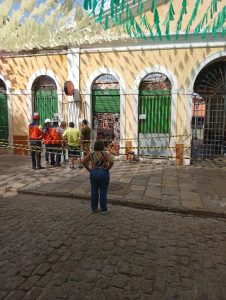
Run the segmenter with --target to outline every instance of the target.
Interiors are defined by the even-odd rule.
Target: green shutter
[[[170,133],[170,124],[171,118],[170,114],[171,100],[171,95],[168,91],[160,90],[162,91],[145,90],[141,90],[139,97],[139,114],[145,114],[147,119],[139,119],[139,133],[161,133],[165,134]]]
[[[44,125],[44,120],[47,118],[53,118],[54,114],[54,113],[58,113],[58,103],[57,92],[55,91],[47,90],[40,90],[36,92],[33,101],[33,110],[34,112],[38,112],[40,116],[40,124]]]
[[[4,93],[0,93],[0,142],[3,143],[8,140],[8,112],[7,95]]]
[[[92,107],[93,113],[102,113],[106,112],[111,113],[120,113],[120,95],[119,90],[93,90],[92,93]]]

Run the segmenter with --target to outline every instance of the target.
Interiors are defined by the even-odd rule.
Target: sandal
[[[70,169],[74,169],[74,166],[70,166]]]

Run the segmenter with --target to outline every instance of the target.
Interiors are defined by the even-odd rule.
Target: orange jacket
[[[43,136],[44,144],[47,145],[52,144],[52,139],[51,132],[50,128],[48,128],[44,130]]]
[[[62,137],[57,131],[57,128],[53,127],[52,126],[49,130],[50,132],[51,140],[52,144],[57,145],[61,145]]]
[[[42,131],[37,124],[31,123],[29,126],[29,139],[32,140],[42,140],[43,136],[42,138]]]

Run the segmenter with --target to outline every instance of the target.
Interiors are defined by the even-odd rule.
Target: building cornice
[[[168,44],[154,45],[124,46],[107,47],[89,48],[82,48],[80,52],[83,53],[94,53],[113,52],[128,52],[150,50],[159,50],[178,49],[199,48],[213,48],[226,47],[226,42],[203,42],[191,43],[187,42],[189,43]]]
[[[185,35],[181,34],[178,39],[174,34],[169,41],[164,36],[161,42],[158,38],[154,41],[149,38],[146,40],[138,40],[129,38],[124,40],[112,41],[107,41],[100,43],[95,43],[94,45],[86,44],[78,46],[61,48],[59,49],[47,49],[26,51],[16,52],[0,52],[0,59],[4,58],[27,57],[54,55],[63,55],[81,53],[92,53],[113,52],[117,52],[157,50],[177,49],[200,48],[211,48],[226,47],[226,41],[219,35],[215,38],[210,34],[207,35],[205,39],[201,39],[201,36],[195,36],[191,34],[187,38]]]

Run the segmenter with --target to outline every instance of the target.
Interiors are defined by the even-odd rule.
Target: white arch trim
[[[28,109],[28,113],[29,121],[31,120],[32,114],[32,96],[31,91],[34,80],[40,76],[46,75],[47,76],[51,77],[55,82],[57,87],[58,101],[58,111],[59,119],[63,120],[62,101],[62,89],[61,87],[59,78],[56,75],[52,70],[46,69],[43,68],[38,70],[31,75],[28,81],[27,87],[27,91],[31,94],[29,95],[28,96],[27,103]]]
[[[126,88],[124,80],[121,74],[115,71],[114,69],[106,67],[103,67],[99,68],[92,73],[91,74],[88,79],[86,84],[86,88],[87,94],[90,93],[91,93],[92,85],[95,79],[99,76],[105,74],[110,74],[114,76],[118,81],[120,86],[120,94],[125,94]]]
[[[125,82],[121,74],[110,68],[105,67],[101,67],[101,68],[96,69],[89,77],[86,83],[86,98],[87,118],[91,125],[92,119],[92,113],[91,109],[92,105],[91,101],[92,95],[92,85],[95,79],[99,76],[105,74],[110,74],[112,75],[118,80],[120,88],[120,147],[124,147],[125,135],[125,128],[126,130],[125,121],[126,116],[125,114],[126,112],[125,107],[126,97],[125,99],[126,89]]]
[[[11,83],[5,75],[0,75],[0,79],[5,83],[6,87],[7,98],[8,116],[8,125],[9,139],[9,143],[12,143],[13,141],[12,123],[12,102],[11,87]]]
[[[222,57],[226,57],[226,51],[220,51],[213,54],[212,54],[206,58],[198,65],[197,66],[195,70],[193,70],[189,77],[189,78],[193,78],[192,79],[189,86],[187,90],[187,112],[186,121],[187,119],[186,128],[186,132],[190,138],[188,138],[186,143],[185,146],[190,146],[191,144],[191,131],[192,111],[192,102],[194,89],[194,85],[197,78],[197,77],[204,67],[215,60]],[[191,157],[191,152],[189,147],[186,151],[185,156],[187,157]],[[190,164],[190,160],[187,160],[188,161],[184,163],[186,164]]]
[[[191,91],[189,92],[193,93],[194,84],[198,75],[203,68],[208,64],[217,59],[225,56],[226,58],[226,51],[221,51],[210,55],[210,56],[206,58],[198,65],[196,69],[192,71],[192,73],[189,78],[193,78],[193,79],[190,84],[188,91]]]
[[[178,90],[178,83],[176,78],[172,71],[169,70],[162,66],[151,66],[153,67],[148,67],[141,71],[136,77],[134,81],[134,90],[139,90],[139,86],[142,79],[146,76],[151,73],[161,73],[167,76],[171,82],[172,86],[172,92],[174,92]]]
[[[139,118],[138,120],[139,91],[139,87],[140,83],[144,77],[151,73],[161,73],[168,77],[171,83],[172,87],[171,91],[172,95],[171,102],[171,123],[170,127],[171,127],[170,135],[174,137],[170,138],[170,147],[174,147],[176,142],[176,138],[174,136],[176,136],[177,130],[177,102],[178,86],[178,82],[173,72],[170,70],[162,66],[152,66],[144,69],[137,75],[134,81],[133,89],[134,95],[133,107],[134,115],[133,127],[132,131],[134,136],[133,137],[136,142],[134,142],[133,146],[136,147],[138,146],[138,126]],[[171,155],[174,156],[174,153],[171,152]]]

